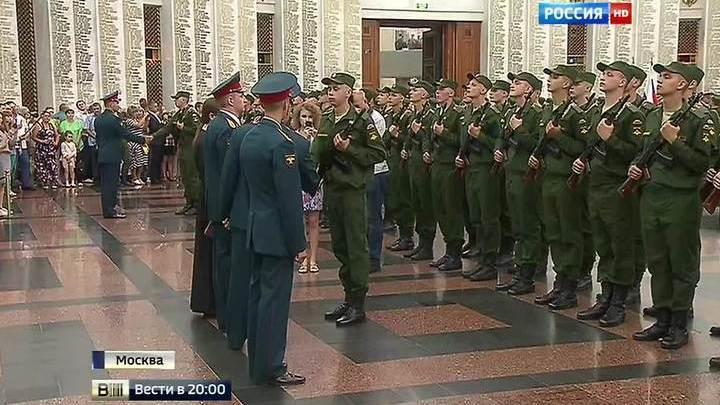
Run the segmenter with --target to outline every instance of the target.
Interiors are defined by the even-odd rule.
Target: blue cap
[[[289,97],[293,88],[297,86],[299,88],[297,78],[294,74],[287,72],[273,72],[263,77],[252,87],[251,92],[260,98],[261,102],[271,103],[281,101]]]

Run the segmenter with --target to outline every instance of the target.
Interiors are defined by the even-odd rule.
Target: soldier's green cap
[[[377,97],[378,93],[373,90],[369,88],[363,88],[360,90],[364,93],[367,100],[370,101],[374,100]]]
[[[409,92],[409,89],[403,85],[395,84],[390,89],[390,93],[396,94],[400,94],[404,96],[408,96]]]
[[[233,93],[238,93],[243,91],[243,87],[240,80],[240,72],[237,72],[231,76],[223,81],[213,89],[210,93],[213,97],[217,99],[226,95]],[[185,92],[188,95],[185,97],[189,97],[189,93]]]
[[[449,79],[445,79],[441,78],[440,80],[435,83],[438,89],[447,88],[451,88],[454,92],[457,88],[457,83],[454,81]]]
[[[698,85],[702,80],[703,79],[705,74],[704,71],[694,64],[688,64],[688,68],[690,69],[692,76],[693,74],[693,79],[691,80],[695,80]]]
[[[261,79],[252,87],[251,92],[260,98],[261,101],[267,103],[274,103],[282,101],[290,97],[291,91],[297,84],[297,78],[294,74],[287,72],[274,72],[265,76]]]
[[[639,67],[635,65],[629,65],[632,71],[632,74],[633,78],[638,79],[638,81],[642,83],[645,79],[646,79],[647,75],[645,71]]]
[[[594,73],[585,71],[579,71],[577,76],[574,81],[577,83],[585,82],[594,85],[596,80],[596,76]]]
[[[492,90],[500,90],[504,91],[509,92],[510,88],[510,83],[506,81],[502,80],[497,80],[493,83],[492,87]]]
[[[531,73],[527,72],[521,72],[517,74],[512,73],[508,73],[507,76],[510,81],[520,80],[529,83],[531,87],[535,90],[541,90],[542,86],[542,81],[535,76]]]
[[[116,101],[120,102],[119,91],[114,91],[108,94],[107,94],[100,98],[102,102]]]
[[[597,69],[602,72],[609,70],[618,71],[623,74],[628,81],[633,78],[633,70],[631,66],[627,63],[622,61],[614,61],[613,63],[607,64],[600,62],[596,65]]]
[[[569,78],[574,81],[577,77],[578,73],[577,69],[571,66],[567,65],[558,65],[554,68],[547,68],[543,69],[543,72],[548,75],[554,75],[565,76]]]
[[[378,89],[378,93],[381,93],[388,94],[392,93],[392,88],[389,86],[385,86],[380,89]]]
[[[685,78],[689,82],[693,80],[698,80],[698,72],[693,70],[689,64],[685,64],[680,62],[674,61],[667,65],[657,64],[653,65],[653,70],[658,73],[668,72],[678,74]]]
[[[177,99],[183,97],[189,99],[190,97],[190,93],[186,91],[178,91],[175,95],[171,96],[171,99]]]
[[[342,72],[333,73],[330,77],[322,78],[322,84],[327,85],[341,85],[343,84],[349,86],[350,88],[354,88],[355,78],[351,75],[347,73]]]
[[[413,79],[410,79],[409,83],[412,88],[421,88],[425,89],[428,93],[428,94],[432,96],[433,95],[435,91],[435,87],[430,83],[424,80],[420,80],[416,78],[411,78]]]
[[[467,73],[467,78],[469,81],[474,80],[483,85],[486,89],[490,90],[492,87],[492,81],[486,76],[479,73]]]

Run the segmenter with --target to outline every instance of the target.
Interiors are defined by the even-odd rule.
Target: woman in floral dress
[[[59,179],[59,170],[58,159],[56,155],[56,149],[59,144],[60,135],[51,120],[51,113],[46,110],[42,114],[40,123],[33,128],[32,138],[35,143],[35,177],[38,184],[44,189],[53,188],[57,188]]]

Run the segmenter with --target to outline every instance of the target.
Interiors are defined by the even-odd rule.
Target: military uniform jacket
[[[711,146],[715,136],[714,129],[714,123],[706,110],[694,108],[683,120],[680,124],[680,131],[677,139],[671,144],[665,142],[652,158],[649,168],[650,177],[649,183],[676,189],[697,189],[701,183],[710,162]],[[652,110],[646,121],[647,140],[645,144],[646,147],[650,145],[652,140],[660,137],[663,115],[663,107]],[[686,103],[681,110],[673,114],[670,119],[688,107]]]
[[[438,116],[435,122],[444,126],[442,133],[438,135],[434,131],[433,127],[430,128],[431,154],[434,162],[438,163],[453,164],[456,156],[457,156],[462,142],[461,134],[463,109],[454,103],[448,105],[442,106],[437,110]]]
[[[513,131],[510,125],[511,116],[516,113],[518,107],[508,111],[505,118],[504,139],[500,138],[497,145],[497,149],[502,149],[507,146],[508,160],[505,165],[506,169],[510,172],[523,173],[527,171],[528,158],[536,146],[539,139],[540,133],[541,108],[538,104],[533,104],[523,112],[522,118],[522,124]]]
[[[98,163],[103,163],[116,164],[121,162],[123,157],[123,141],[145,143],[145,138],[131,134],[128,130],[124,128],[119,117],[108,109],[95,119],[94,124],[96,135],[98,151]]]
[[[597,145],[593,148],[591,166],[591,185],[620,185],[627,177],[628,166],[642,148],[642,142],[644,123],[645,118],[639,108],[630,103],[626,103],[624,107],[617,117],[612,136],[605,142],[599,140]],[[597,133],[597,125],[604,117],[615,114],[619,107],[615,105],[603,113],[601,106],[590,120],[590,127],[588,139],[589,144],[594,143],[599,137]]]
[[[249,249],[254,253],[269,256],[292,258],[306,248],[301,190],[301,184],[297,156],[293,140],[283,130],[280,123],[266,116],[260,122],[247,132],[241,145],[238,157],[242,171],[247,181],[249,194],[247,234]]]
[[[544,157],[544,169],[546,173],[553,175],[559,175],[567,177],[571,174],[571,167],[576,158],[580,156],[586,147],[587,130],[583,130],[587,125],[582,108],[573,103],[565,111],[559,119],[560,133],[555,138],[548,140],[543,151],[540,151]],[[546,131],[546,125],[559,113],[558,109],[562,106],[553,106],[551,102],[544,106],[541,119],[539,123],[542,136],[547,136]]]
[[[317,170],[317,164],[312,160],[310,150],[311,142],[296,131],[284,125],[282,127],[285,133],[293,140],[297,156],[298,168],[300,172],[301,185],[301,189],[306,193],[313,196],[317,193],[319,187],[320,179]]]
[[[190,106],[187,107],[174,113],[167,124],[168,130],[175,138],[179,146],[190,145],[196,133],[200,117],[196,110]],[[179,130],[176,125],[178,123],[182,123],[184,126],[182,130]]]
[[[400,153],[403,148],[407,138],[407,129],[409,125],[411,117],[413,113],[409,107],[404,107],[398,112],[391,112],[386,119],[386,127],[389,129],[394,124],[398,129],[398,136],[397,138],[392,135],[389,130],[386,130],[384,142],[389,158],[393,158],[400,159]]]
[[[225,219],[221,212],[220,187],[220,180],[223,168],[225,155],[230,147],[231,134],[241,125],[235,118],[221,110],[215,118],[210,123],[203,141],[203,148],[205,176],[205,195],[208,213],[208,217],[210,221],[219,222]]]
[[[461,120],[461,137],[464,142],[468,142],[468,148],[466,157],[470,164],[469,171],[494,162],[494,154],[495,148],[502,136],[502,119],[500,116],[500,111],[495,107],[486,102],[482,107],[474,108],[471,103],[465,109],[464,114]],[[469,125],[480,119],[480,135],[476,138],[472,137],[468,132]]]
[[[249,198],[247,186],[247,180],[241,168],[239,155],[241,146],[245,136],[254,126],[253,124],[246,124],[235,129],[231,136],[229,149],[225,155],[219,184],[220,188],[220,218],[230,218],[230,224],[233,229],[246,230],[247,226],[249,207]]]
[[[427,103],[421,111],[416,111],[412,114],[408,123],[407,132],[407,136],[405,141],[404,148],[410,155],[410,159],[421,159],[424,152],[430,153],[431,149],[430,145],[431,141],[432,126],[437,120],[435,112]],[[417,133],[413,133],[411,128],[413,121],[421,121],[421,128]]]
[[[365,190],[367,183],[373,175],[374,164],[379,163],[386,159],[385,149],[381,138],[367,112],[359,113],[353,107],[336,123],[334,109],[330,109],[322,115],[318,134],[312,145],[312,154],[323,174],[327,188]],[[351,140],[349,147],[343,152],[336,150],[333,143],[334,136],[340,133],[346,134]]]

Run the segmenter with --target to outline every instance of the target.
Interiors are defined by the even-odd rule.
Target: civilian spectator
[[[43,189],[53,188],[57,188],[59,179],[58,176],[58,163],[55,151],[59,141],[59,134],[55,126],[51,120],[51,112],[47,110],[43,112],[38,125],[34,126],[31,136],[35,144],[35,170],[36,180]]]
[[[15,148],[16,149],[17,169],[16,173],[19,178],[20,187],[24,190],[33,190],[31,178],[29,144],[29,139],[32,127],[35,125],[29,111],[26,107],[21,107],[16,109],[17,112],[16,121],[18,129],[18,137]]]
[[[6,195],[5,197],[6,182],[11,180],[10,176],[11,164],[10,157],[17,131],[14,119],[6,105],[2,110],[2,115],[0,119],[0,216],[7,216],[10,209],[10,207],[5,208],[1,205],[5,203]]]
[[[58,112],[52,115],[52,119],[53,119],[55,126],[55,128],[58,128],[60,123],[61,122],[67,119],[67,114],[66,116],[67,111],[71,108],[65,103],[61,103],[58,108]],[[52,107],[48,107],[49,110],[50,108],[52,114]]]
[[[60,159],[66,176],[65,187],[76,187],[75,176],[75,168],[77,153],[77,149],[74,140],[73,132],[67,131],[65,134],[65,139],[61,146],[61,157]]]
[[[90,184],[99,182],[98,175],[97,148],[97,144],[95,128],[94,126],[95,120],[102,112],[101,107],[99,103],[93,103],[89,109],[90,114],[86,117],[84,132],[87,144],[84,162],[85,168],[84,172],[86,178],[82,181],[86,184]]]
[[[159,107],[157,102],[151,102],[148,107],[149,109],[147,123],[147,131],[148,135],[154,136],[153,140],[150,144],[149,167],[149,175],[152,184],[163,184],[163,159],[164,155],[163,150],[165,140],[158,131],[165,126],[158,114],[159,112]]]
[[[149,107],[147,99],[143,98],[140,98],[139,101],[139,105],[142,110],[146,112],[150,111],[149,110]]]
[[[68,109],[66,112],[66,119],[60,123],[58,130],[63,135],[68,132],[72,133],[73,141],[76,146],[78,156],[82,156],[84,152],[84,143],[82,135],[85,128],[85,123],[79,119],[76,118],[74,109]],[[65,177],[66,183],[69,178],[68,173],[65,173]],[[79,178],[83,178],[83,176],[78,176]]]
[[[84,122],[88,115],[88,110],[87,105],[84,100],[79,100],[76,102],[75,119]]]
[[[143,177],[145,179],[144,173],[148,163],[148,156],[143,144],[132,142],[128,142],[128,146],[130,155],[130,161],[129,168],[131,173],[131,177],[130,181],[135,185],[144,185]],[[127,109],[128,117],[126,121],[126,127],[131,134],[138,137],[144,136],[144,127],[145,111],[137,106],[132,106]]]

